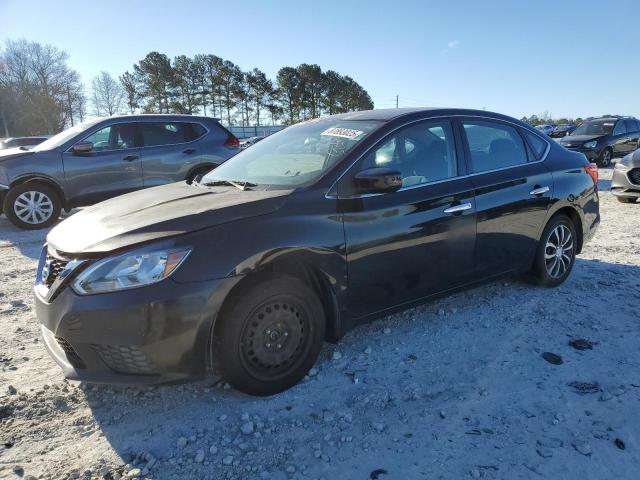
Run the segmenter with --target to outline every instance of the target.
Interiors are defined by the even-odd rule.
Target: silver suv
[[[239,151],[239,140],[213,118],[184,115],[137,115],[96,119],[70,128],[30,149],[20,147],[0,151],[0,203],[2,210],[13,224],[24,229],[36,229],[48,227],[58,219],[61,210],[93,204],[112,197],[140,189],[184,180],[192,181],[225,161]]]

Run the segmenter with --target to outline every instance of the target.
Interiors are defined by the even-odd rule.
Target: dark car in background
[[[239,141],[214,118],[185,115],[136,115],[97,119],[77,125],[28,150],[15,148],[0,151],[0,205],[10,221],[20,228],[33,229],[48,227],[56,221],[62,208],[67,209],[91,204],[132,191],[182,180],[192,181],[219,165],[238,152]]]
[[[615,164],[612,177],[611,186],[611,191],[621,203],[635,203],[640,197],[640,150],[636,150],[635,152],[626,156]]]
[[[60,223],[49,234],[38,266],[35,289],[37,314],[47,348],[68,378],[95,382],[156,383],[195,379],[215,371],[238,390],[257,395],[273,394],[295,385],[312,368],[325,339],[336,341],[358,324],[442,295],[506,275],[529,272],[539,285],[555,287],[568,278],[578,254],[600,224],[596,168],[581,154],[568,151],[520,120],[484,111],[457,109],[388,109],[335,115],[294,125],[245,150],[192,184],[181,182],[131,193],[83,210]]]
[[[589,120],[583,123],[573,131],[571,135],[564,137],[558,141],[565,148],[583,153],[591,161],[596,162],[601,168],[610,166],[614,157],[624,156],[640,148],[640,122],[634,117],[608,117]]]
[[[537,130],[549,136],[554,132],[556,128],[556,124],[542,124],[544,125],[539,125],[535,127]]]
[[[26,136],[24,137],[10,137],[0,141],[0,150],[19,147],[32,147],[41,143],[51,137],[49,136]]]
[[[577,128],[575,125],[569,124],[558,124],[555,128],[549,135],[550,137],[555,138],[561,138],[570,134]]]

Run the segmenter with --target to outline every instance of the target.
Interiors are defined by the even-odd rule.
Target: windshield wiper
[[[253,187],[257,187],[257,184],[249,182],[244,181],[224,180],[218,180],[216,181],[211,181],[203,183],[200,183],[200,185],[207,186],[215,186],[228,185],[233,186],[243,191],[248,190]]]

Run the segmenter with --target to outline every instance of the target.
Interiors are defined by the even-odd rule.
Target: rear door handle
[[[138,159],[139,158],[138,155],[128,155],[124,157],[123,160],[124,161],[130,162]]]
[[[537,187],[530,191],[530,195],[541,195],[548,192],[551,189],[547,186],[543,186],[545,187]]]
[[[192,148],[184,149],[182,153],[187,154],[192,154],[196,152],[196,150]]]
[[[452,206],[444,210],[444,213],[448,214],[452,214],[462,212],[471,209],[472,207],[471,203],[465,203],[453,206]]]

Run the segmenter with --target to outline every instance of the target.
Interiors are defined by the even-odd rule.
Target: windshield
[[[341,160],[363,139],[382,124],[381,122],[351,121],[342,121],[330,118],[309,121],[289,127],[264,139],[238,154],[209,173],[201,180],[200,184],[223,182],[261,186],[270,188],[291,189],[312,184],[334,165]]]
[[[74,137],[102,119],[97,119],[88,121],[78,124],[63,131],[30,149],[33,151],[41,151],[48,150],[59,147]]]
[[[609,122],[590,122],[584,123],[578,127],[573,131],[572,135],[606,135],[610,134],[613,130],[615,122],[607,121]]]

